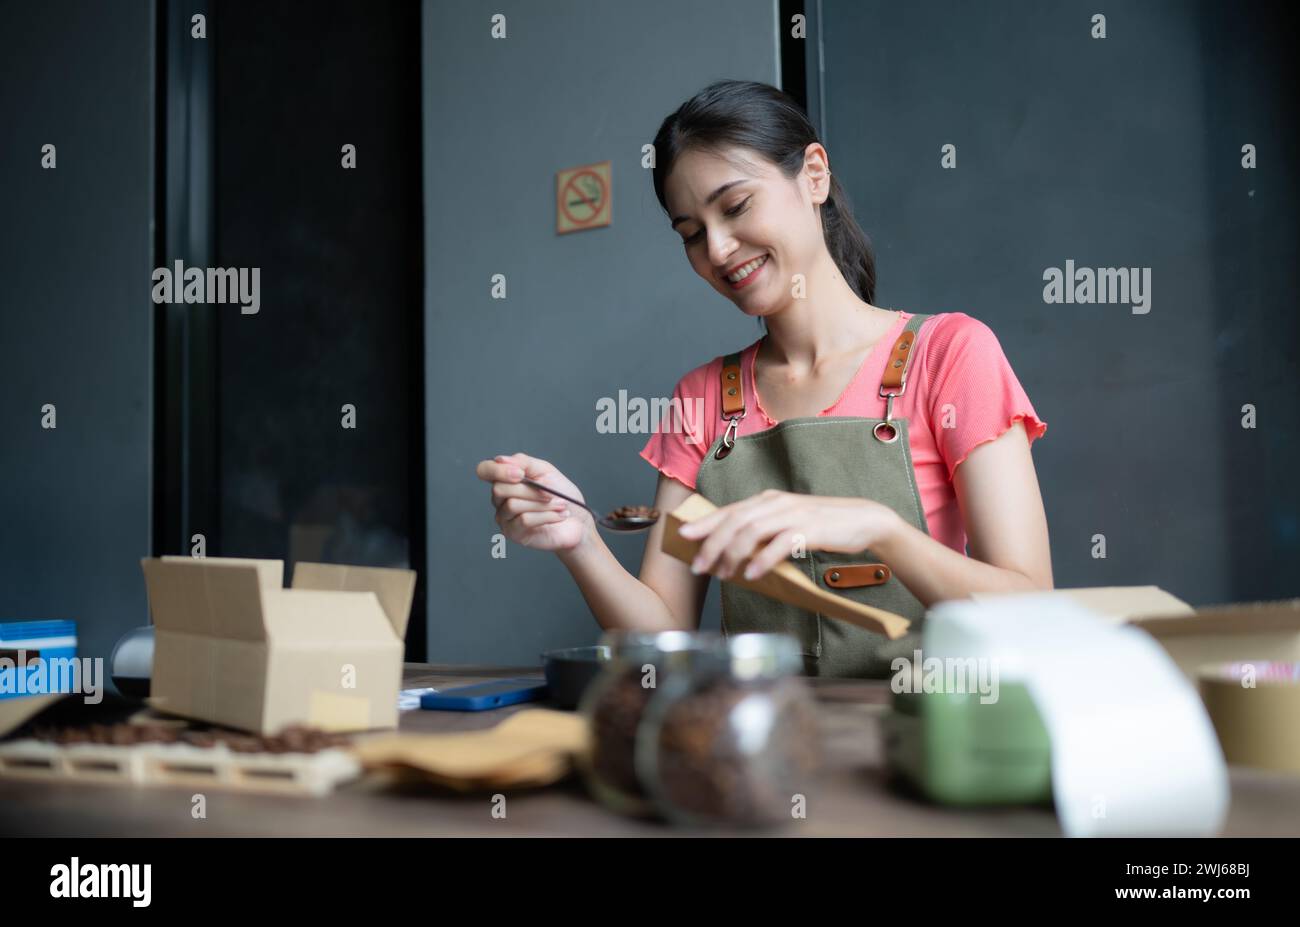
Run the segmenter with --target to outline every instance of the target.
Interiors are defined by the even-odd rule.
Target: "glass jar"
[[[822,760],[822,747],[812,691],[802,675],[803,662],[797,640],[787,634],[740,634],[726,640],[723,660],[711,663],[698,661],[692,673],[667,677],[645,710],[637,741],[637,771],[656,809],[671,822],[691,826],[724,825],[744,827],[768,826],[792,820]]]
[[[651,815],[655,810],[637,774],[635,755],[638,731],[644,711],[660,687],[676,675],[693,672],[705,661],[716,667],[725,665],[725,640],[720,633],[676,631],[644,633],[611,630],[602,637],[600,643],[609,647],[610,659],[584,694],[578,709],[586,719],[591,733],[588,748],[578,758],[578,764],[594,796],[622,814]]]

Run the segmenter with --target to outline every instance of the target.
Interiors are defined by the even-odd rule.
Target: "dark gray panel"
[[[66,618],[78,621],[82,655],[105,656],[122,631],[148,621],[139,557],[150,554],[150,303],[153,81],[153,7],[151,3],[5,3],[0,9],[0,110],[6,143],[0,147],[0,253],[3,309],[0,313],[0,526],[0,619]],[[41,406],[56,404],[57,429],[41,429]],[[41,145],[56,144],[57,168],[42,170]]]
[[[826,145],[878,252],[879,304],[919,312],[963,311],[991,325],[1049,430],[1033,450],[1050,522],[1057,586],[1155,583],[1194,603],[1294,596],[1300,591],[1298,497],[1297,321],[1293,277],[1296,253],[1295,119],[1290,97],[1295,75],[1285,31],[1265,6],[1161,2],[1106,5],[1107,38],[1090,37],[1092,7],[1057,2],[897,3],[824,0]],[[1045,305],[1043,271],[1069,259],[1079,266],[1151,267],[1153,301],[1145,316],[1124,305]],[[1242,170],[1241,145],[1256,144],[1259,168]],[[1258,407],[1258,429],[1240,428],[1243,403]],[[940,147],[957,145],[957,169],[940,168]],[[1090,555],[1095,532],[1107,535],[1107,560]]]

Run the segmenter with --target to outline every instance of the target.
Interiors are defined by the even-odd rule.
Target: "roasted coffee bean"
[[[610,518],[618,519],[621,518],[643,518],[656,519],[660,516],[658,510],[648,506],[640,505],[626,505],[613,510],[609,515]]]
[[[85,744],[124,746],[149,743],[184,743],[195,747],[208,748],[224,745],[232,751],[243,753],[314,753],[324,749],[349,745],[350,739],[345,735],[299,726],[285,728],[279,735],[262,736],[216,728],[186,729],[164,724],[135,724],[124,723],[112,725],[94,724],[83,727],[62,729],[36,728],[32,735],[37,739],[64,745]]]
[[[653,688],[643,686],[641,670],[634,667],[626,670],[611,681],[602,691],[591,715],[593,738],[591,760],[593,773],[611,787],[628,795],[639,797],[644,795],[635,770],[635,745],[638,727],[646,705],[655,692]]]

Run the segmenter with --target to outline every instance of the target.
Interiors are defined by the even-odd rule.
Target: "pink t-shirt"
[[[908,418],[910,446],[918,491],[931,536],[965,555],[967,539],[953,485],[953,473],[975,447],[998,437],[1022,419],[1030,442],[1045,434],[1046,424],[1039,419],[990,327],[963,312],[936,314],[921,324],[904,394],[894,401],[894,416]],[[722,363],[721,356],[684,374],[673,391],[674,405],[682,413],[665,415],[640,455],[662,472],[694,489],[699,465],[722,430],[719,377]],[[901,312],[893,328],[879,340],[841,397],[818,415],[883,418],[886,400],[877,394],[889,353],[913,313]],[[760,338],[743,350],[741,367],[748,412],[737,428],[741,437],[776,426],[762,407],[752,372]]]

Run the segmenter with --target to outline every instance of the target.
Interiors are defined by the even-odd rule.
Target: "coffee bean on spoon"
[[[614,510],[610,513],[609,517],[613,519],[624,519],[631,518],[656,520],[659,516],[658,510],[648,506],[640,505],[625,505]]]

